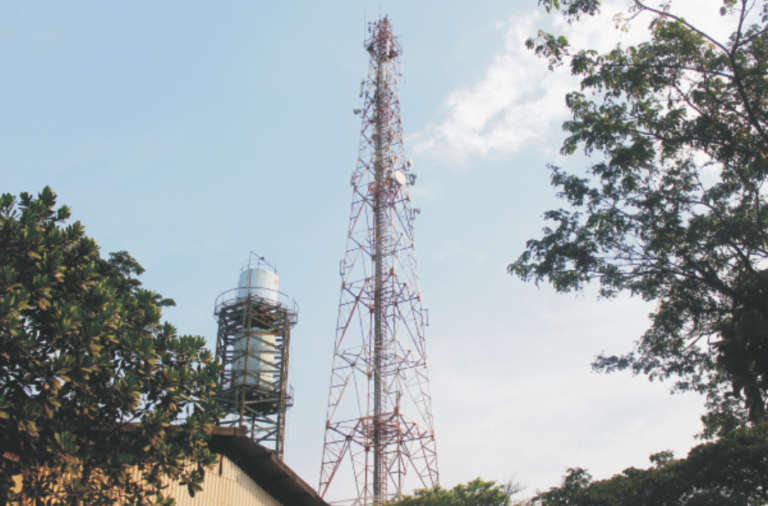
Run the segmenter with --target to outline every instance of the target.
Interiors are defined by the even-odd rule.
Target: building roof
[[[225,456],[247,474],[252,480],[284,506],[330,506],[317,493],[314,489],[310,486],[271,451],[247,437],[245,428],[223,427],[215,427],[210,436],[209,447],[214,453]],[[3,447],[0,452],[0,457],[12,460],[18,460],[18,449],[13,448],[8,451]],[[127,424],[122,430],[132,430],[136,428],[134,424]]]
[[[212,433],[209,446],[213,452],[225,456],[239,467],[261,487],[281,503],[286,506],[329,506],[313,489],[281,460],[276,457],[271,451],[247,437],[245,428],[223,427],[216,427]]]

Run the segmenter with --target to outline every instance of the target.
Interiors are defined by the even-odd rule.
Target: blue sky
[[[623,37],[613,29],[612,14],[627,6],[620,0],[606,2],[605,15],[584,25],[569,26],[537,9],[535,1],[436,2],[358,1],[272,3],[248,1],[211,2],[170,0],[162,2],[0,2],[0,192],[16,194],[50,185],[106,253],[126,249],[147,269],[143,284],[178,302],[164,314],[183,333],[204,335],[213,348],[216,328],[212,313],[215,296],[236,285],[239,269],[252,249],[278,266],[282,290],[297,300],[302,310],[293,336],[290,380],[295,390],[295,405],[289,416],[286,462],[313,486],[318,478],[340,282],[338,272],[344,249],[359,131],[359,83],[367,73],[367,54],[362,47],[365,20],[388,14],[404,49],[401,95],[406,147],[420,177],[411,195],[422,211],[416,222],[423,300],[430,313],[428,340],[442,484],[447,487],[476,478],[505,480],[515,475],[531,492],[556,485],[567,467],[585,466],[597,477],[606,477],[630,466],[647,466],[649,454],[672,448],[682,457],[694,443],[704,400],[694,395],[668,395],[668,386],[620,374],[605,376],[589,372],[594,354],[626,351],[644,329],[651,306],[629,298],[597,302],[595,294],[559,295],[508,276],[504,269],[543,227],[542,212],[559,204],[548,184],[547,162],[577,168],[585,162],[577,156],[564,161],[558,154],[566,112],[562,95],[578,85],[563,71],[552,73],[521,46],[540,26],[564,32],[578,43],[604,49],[619,41],[630,43],[643,37],[644,21]],[[703,11],[690,13],[718,31]]]

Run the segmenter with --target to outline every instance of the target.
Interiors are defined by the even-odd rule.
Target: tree
[[[754,506],[768,504],[768,427],[763,422],[752,428],[734,430],[716,442],[701,444],[692,449],[686,459],[675,460],[670,451],[650,456],[655,466],[648,469],[629,468],[609,479],[594,481],[585,470],[578,468],[568,469],[562,484],[536,496],[531,502],[538,506],[643,506],[647,505],[670,506]]]
[[[172,500],[163,497],[162,479],[180,480],[192,494],[200,488],[205,467],[216,462],[204,441],[222,413],[213,398],[219,366],[204,347],[203,337],[178,336],[172,324],[160,323],[161,308],[174,302],[144,288],[136,278],[144,269],[126,252],[113,253],[108,260],[101,258],[96,242],[86,236],[80,221],[64,226],[71,213],[65,205],[55,210],[56,195],[47,187],[35,198],[23,192],[18,200],[7,194],[0,196],[0,446],[19,460],[0,458],[0,499],[4,496],[25,505],[54,499],[62,503],[84,505],[113,504],[117,501],[134,504],[173,504]],[[11,476],[23,476],[23,494],[9,492]]]
[[[391,504],[391,506],[513,506],[512,496],[522,490],[521,485],[511,482],[498,484],[494,481],[484,481],[478,478],[464,485],[460,484],[449,490],[444,489],[438,485],[431,489],[416,489],[411,497],[407,495]]]
[[[621,356],[598,356],[592,366],[601,372],[628,369],[657,379],[676,378],[676,390],[694,390],[708,395],[705,436],[712,437],[765,418],[768,389],[768,215],[764,186],[768,169],[768,3],[756,6],[756,0],[724,0],[719,14],[734,27],[729,40],[719,40],[671,12],[669,3],[657,7],[635,0],[626,23],[650,16],[650,41],[604,54],[589,50],[573,50],[566,39],[542,32],[526,43],[554,67],[569,62],[571,73],[581,78],[581,89],[565,96],[573,118],[563,125],[567,134],[561,152],[567,156],[580,149],[594,161],[582,176],[551,166],[551,183],[569,206],[544,213],[545,218],[555,223],[538,239],[528,241],[525,252],[507,269],[524,280],[547,281],[558,291],[582,290],[589,281],[599,281],[601,297],[611,297],[623,291],[657,303],[650,325],[631,352]],[[570,22],[598,13],[599,0],[539,0],[549,10],[560,9]]]

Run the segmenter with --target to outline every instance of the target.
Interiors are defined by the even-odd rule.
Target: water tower
[[[292,405],[292,392],[288,384],[288,371],[291,329],[298,321],[298,305],[279,290],[278,270],[262,257],[251,253],[249,259],[242,267],[237,288],[226,291],[216,298],[214,315],[218,323],[216,357],[224,367],[219,378],[217,398],[227,413],[220,425],[246,428],[248,436],[255,441],[271,449],[282,459],[284,451],[285,423],[286,409]]]

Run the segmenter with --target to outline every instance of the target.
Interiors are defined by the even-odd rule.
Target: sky
[[[636,20],[627,34],[614,29],[613,15],[628,8],[625,0],[606,0],[601,17],[570,26],[536,6],[536,0],[267,2],[248,1],[20,2],[0,0],[0,193],[38,192],[49,184],[100,246],[103,254],[126,249],[146,268],[143,285],[177,301],[163,315],[184,334],[204,335],[211,349],[215,346],[214,298],[237,284],[240,267],[252,251],[279,267],[280,289],[298,301],[301,312],[292,336],[289,380],[296,394],[289,414],[285,461],[313,487],[318,482],[340,282],[339,264],[344,252],[360,126],[358,92],[369,62],[363,46],[365,22],[388,14],[404,51],[400,91],[406,147],[419,178],[410,195],[421,212],[415,224],[423,305],[430,310],[427,338],[441,484],[448,488],[475,478],[520,481],[529,495],[556,485],[569,467],[581,466],[602,479],[631,466],[647,468],[649,455],[668,449],[683,457],[696,442],[704,400],[695,394],[669,395],[670,385],[627,374],[596,374],[589,366],[596,353],[626,353],[647,326],[652,304],[626,297],[599,301],[594,290],[568,296],[512,278],[505,269],[524,249],[526,240],[541,236],[543,212],[560,205],[549,183],[548,162],[577,171],[587,163],[583,156],[561,157],[562,122],[568,119],[563,96],[579,86],[563,67],[552,72],[523,45],[540,28],[565,34],[576,46],[605,50],[645,39],[649,18]],[[720,1],[674,1],[672,6],[722,38],[729,25],[716,15]]]

